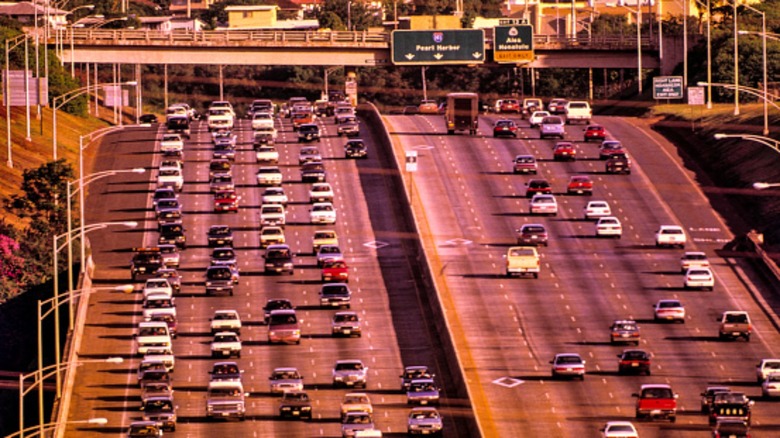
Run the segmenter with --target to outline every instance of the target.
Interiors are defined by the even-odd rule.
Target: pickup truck
[[[720,323],[719,330],[719,339],[736,339],[742,337],[749,343],[752,329],[751,322],[748,313],[744,311],[725,311],[716,321]]]
[[[245,398],[248,394],[244,392],[243,386],[240,381],[232,380],[218,380],[209,382],[206,401],[207,418],[237,418],[242,421],[245,419]]]
[[[572,124],[574,121],[589,124],[592,117],[592,111],[588,102],[584,101],[569,101],[565,107],[566,124]]]
[[[674,393],[669,385],[665,384],[645,384],[640,387],[640,392],[632,395],[637,398],[636,407],[636,418],[640,420],[645,418],[650,419],[660,418],[667,419],[672,423],[676,422],[677,401],[678,395]]]
[[[537,279],[540,271],[540,257],[535,247],[525,246],[516,246],[508,248],[506,256],[506,275],[510,277],[515,274],[530,274]]]

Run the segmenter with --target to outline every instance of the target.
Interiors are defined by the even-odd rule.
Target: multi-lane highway
[[[320,145],[336,195],[337,230],[350,267],[353,309],[360,313],[365,328],[362,338],[334,339],[329,336],[330,311],[318,307],[319,275],[310,246],[315,226],[308,224],[308,185],[300,182],[296,139],[287,121],[280,121],[280,161],[290,202],[285,235],[297,258],[293,277],[263,275],[258,222],[260,191],[255,182],[256,165],[248,128],[237,130],[239,147],[234,174],[242,203],[238,214],[213,214],[208,182],[211,139],[202,124],[185,147],[184,223],[190,243],[182,255],[183,290],[177,298],[180,336],[173,342],[177,361],[173,379],[181,436],[214,436],[223,432],[245,436],[339,436],[338,406],[346,389],[332,389],[330,372],[336,359],[362,359],[370,368],[368,391],[374,403],[376,425],[388,435],[405,433],[407,407],[397,379],[403,365],[432,365],[447,396],[441,402],[447,436],[474,436],[472,405],[485,436],[595,436],[607,420],[634,420],[634,394],[642,383],[669,383],[678,394],[681,410],[676,423],[637,423],[641,436],[702,436],[710,432],[706,417],[699,413],[699,394],[707,384],[724,384],[755,398],[753,436],[771,436],[779,431],[772,403],[761,398],[753,366],[763,357],[777,357],[780,337],[730,263],[714,254],[731,236],[671,147],[650,131],[621,118],[600,119],[613,137],[623,141],[634,163],[632,175],[606,175],[595,143],[581,143],[582,126],[566,126],[567,139],[578,140],[576,162],[553,162],[553,140],[537,140],[538,132],[521,121],[520,140],[446,135],[440,116],[387,116],[386,120],[394,150],[382,150],[373,128],[364,124],[362,133],[370,148],[368,161],[343,160],[342,144],[331,123],[319,121],[326,134]],[[90,298],[90,311],[80,357],[101,358],[118,355],[128,359],[123,365],[81,365],[68,418],[105,415],[111,423],[100,429],[69,429],[69,435],[120,435],[131,420],[140,418],[133,334],[140,317],[141,294],[95,292]],[[92,185],[87,221],[140,220],[145,229],[92,235],[97,286],[128,283],[132,247],[155,245],[157,233],[150,197],[154,184],[141,177]],[[248,398],[246,422],[208,422],[205,415],[205,390],[211,365],[209,319],[217,309],[237,309],[244,320],[242,365]],[[420,234],[461,365],[448,363],[429,308],[434,290],[421,281],[413,231],[397,203],[404,201],[393,159],[402,161],[405,150],[417,150],[419,171],[406,178]],[[203,273],[210,262],[205,230],[212,224],[228,224],[234,229],[242,280],[234,296],[205,297]],[[688,249],[704,250],[712,260],[717,282],[714,292],[684,290],[678,263],[682,250],[654,248],[653,234],[660,224],[681,224],[689,235]],[[314,420],[308,423],[277,421],[277,398],[270,395],[267,378],[273,367],[298,366],[314,404]],[[542,252],[542,271],[538,279],[504,277],[503,255],[514,242],[514,230],[524,223],[544,223],[550,232],[550,243]],[[151,129],[111,138],[102,148],[94,170],[144,167],[154,170],[160,161],[155,140],[162,132]],[[642,336],[639,347],[653,353],[651,376],[618,376],[616,355],[626,347],[609,345],[609,328],[614,319],[638,320]],[[530,177],[512,174],[512,159],[519,153],[532,153],[539,161],[539,176],[550,180],[561,208],[557,217],[530,217],[523,183]],[[305,323],[301,345],[269,345],[261,313],[267,298],[290,297]],[[607,200],[625,230],[620,240],[594,238],[594,222],[582,220],[582,207],[589,200]],[[752,342],[718,342],[716,317],[724,310],[748,310],[755,324]],[[585,381],[551,381],[549,359],[561,352],[579,353],[587,360]],[[687,308],[686,324],[655,324],[651,305],[663,298],[680,298]],[[565,184],[573,174],[588,174],[595,182],[593,197],[565,196]],[[465,374],[471,400],[457,396],[460,367]],[[494,116],[482,118],[482,133],[488,133]]]
[[[339,405],[347,389],[333,389],[331,371],[337,359],[361,359],[369,368],[367,392],[373,401],[375,426],[386,433],[406,433],[407,397],[401,392],[399,375],[404,365],[426,365],[433,368],[444,395],[441,404],[448,436],[468,436],[475,427],[468,399],[461,398],[451,375],[460,371],[446,360],[434,324],[430,323],[415,258],[405,242],[414,238],[410,225],[394,214],[400,195],[389,152],[376,149],[370,128],[363,126],[370,158],[360,161],[344,159],[343,138],[336,137],[332,118],[319,120],[324,134],[319,146],[325,161],[328,182],[333,186],[338,217],[335,227],[349,267],[353,310],[359,313],[364,328],[361,338],[331,338],[329,322],[335,310],[319,309],[320,273],[311,249],[313,230],[332,227],[309,225],[309,185],[300,181],[297,137],[287,120],[276,120],[281,135],[277,142],[285,189],[290,199],[285,232],[287,242],[295,253],[295,273],[291,276],[265,276],[259,238],[260,189],[256,182],[257,167],[248,120],[238,124],[238,150],[233,176],[242,202],[238,214],[214,213],[207,166],[212,157],[212,140],[203,123],[197,124],[191,139],[185,142],[184,191],[180,194],[188,244],[181,257],[182,291],[176,298],[179,334],[173,349],[177,360],[172,382],[179,420],[177,436],[217,436],[220,432],[238,436],[340,436]],[[140,283],[133,294],[95,292],[90,298],[90,308],[80,358],[125,357],[123,365],[85,364],[79,368],[68,418],[77,420],[85,415],[109,417],[110,423],[105,428],[71,429],[68,434],[120,435],[130,422],[141,417],[136,371],[140,358],[135,353],[133,335],[141,318]],[[96,285],[128,283],[132,247],[156,245],[158,233],[150,198],[154,183],[147,179],[116,181],[91,187],[88,220],[140,220],[145,226],[132,232],[93,234]],[[206,388],[211,367],[209,319],[217,309],[238,309],[243,321],[241,365],[247,398],[247,419],[243,422],[209,422],[206,417]],[[234,230],[241,281],[234,296],[205,296],[204,279],[211,252],[206,240],[206,230],[213,224],[227,224]],[[157,141],[162,131],[151,128],[142,132],[135,131],[106,141],[96,163],[96,170],[144,166],[152,170],[152,181],[161,158]],[[278,421],[278,397],[270,395],[268,378],[275,367],[298,367],[314,405],[312,422]],[[269,345],[262,308],[268,298],[289,298],[304,321],[301,345]]]
[[[582,126],[566,126],[566,139],[578,141],[576,162],[553,162],[553,140],[538,140],[538,131],[520,120],[520,139],[448,136],[439,117],[387,116],[389,130],[398,156],[411,149],[418,152],[418,170],[411,179],[415,211],[438,284],[460,350],[472,394],[487,402],[486,408],[473,399],[484,430],[496,436],[596,436],[606,420],[633,420],[643,436],[702,436],[710,432],[706,416],[700,413],[700,393],[707,384],[725,384],[754,398],[753,436],[773,436],[779,429],[773,403],[762,399],[760,386],[755,383],[755,364],[763,357],[777,357],[778,334],[733,268],[714,253],[732,238],[671,146],[642,125],[620,118],[599,118],[613,138],[622,140],[634,162],[632,175],[607,175],[598,156],[598,145],[582,143]],[[654,234],[660,224],[682,224],[690,238],[686,250],[704,250],[712,261],[717,283],[714,292],[684,290],[679,260],[683,250],[654,248]],[[514,231],[525,223],[544,223],[550,233],[549,247],[542,247],[542,271],[539,279],[504,277],[504,255],[515,239]],[[622,376],[617,373],[617,356],[626,347],[609,345],[609,328],[613,320],[631,318],[641,325],[640,347],[653,354],[651,376]],[[531,176],[512,175],[512,161],[516,154],[533,154],[539,161],[539,176],[550,180],[561,210],[556,217],[530,217],[524,184]],[[680,411],[676,424],[634,421],[634,394],[644,383],[667,383],[679,394]],[[589,200],[607,200],[625,230],[620,240],[594,238],[594,221],[583,220],[583,208]],[[718,341],[716,319],[723,310],[747,310],[753,318],[754,336],[750,343]],[[585,381],[555,381],[550,378],[550,359],[561,352],[579,353],[587,362]],[[653,321],[653,303],[666,298],[681,299],[687,310],[686,324],[660,324]],[[565,195],[569,176],[587,174],[595,181],[593,197]],[[482,118],[481,132],[489,134],[495,116]]]

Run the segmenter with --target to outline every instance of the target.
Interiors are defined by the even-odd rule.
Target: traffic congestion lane
[[[612,317],[608,316],[599,318],[593,318],[594,315],[600,315],[605,312],[608,315],[616,315],[628,313],[635,313],[638,315],[647,315],[652,309],[648,308],[650,304],[654,303],[653,299],[645,297],[644,294],[637,294],[631,290],[659,289],[663,293],[675,292],[673,287],[669,286],[659,286],[657,283],[648,287],[646,286],[636,287],[629,282],[625,285],[621,284],[611,286],[612,290],[622,287],[616,291],[610,297],[607,301],[625,302],[620,305],[613,305],[611,311],[604,311],[610,308],[610,302],[599,302],[591,308],[586,307],[594,300],[599,300],[598,296],[591,294],[580,297],[575,296],[573,302],[565,302],[560,305],[561,310],[570,308],[575,309],[581,308],[587,310],[583,312],[574,311],[572,315],[573,318],[579,318],[578,321],[582,321],[583,327],[576,327],[581,323],[575,324],[545,324],[540,327],[540,330],[529,330],[527,326],[522,327],[522,332],[529,336],[528,332],[547,334],[549,330],[558,327],[558,331],[562,331],[560,327],[570,329],[575,326],[578,332],[579,330],[589,334],[581,341],[572,343],[572,338],[576,339],[577,337],[564,336],[567,339],[561,339],[560,344],[565,346],[578,345],[593,346],[588,348],[596,350],[605,350],[605,348],[600,348],[600,344],[604,344],[600,340],[606,338],[607,329]],[[434,144],[435,148],[430,151],[434,156],[437,151],[448,158],[439,160],[446,163],[457,161],[449,157],[449,155],[461,154],[465,157],[459,161],[462,167],[455,166],[443,170],[439,169],[439,173],[448,175],[447,181],[457,180],[461,174],[465,175],[469,182],[461,187],[454,187],[454,189],[460,189],[457,199],[466,199],[465,203],[468,204],[469,195],[463,193],[467,186],[472,189],[477,193],[482,193],[482,208],[477,210],[478,212],[491,211],[490,204],[491,197],[483,195],[488,192],[494,197],[512,197],[512,194],[504,195],[493,190],[487,189],[479,184],[488,179],[505,179],[510,178],[511,171],[508,165],[516,152],[518,151],[514,150],[503,152],[494,152],[488,144],[486,148],[480,143],[480,139],[471,139],[458,142],[459,138],[448,138],[453,145],[449,151],[445,147]],[[581,245],[571,244],[570,240],[596,240],[594,239],[586,239],[587,236],[564,234],[567,239],[560,239],[563,250],[556,253],[557,240],[553,241],[549,250],[546,249],[542,252],[549,252],[548,257],[557,257],[559,253],[564,263],[556,263],[550,262],[550,266],[554,266],[556,281],[560,281],[564,286],[563,290],[571,289],[571,286],[566,287],[566,283],[570,282],[575,282],[580,283],[589,276],[597,277],[602,274],[608,277],[609,273],[603,273],[597,270],[597,274],[588,274],[588,270],[593,270],[593,265],[589,263],[588,269],[572,269],[570,275],[571,279],[567,278],[565,282],[559,278],[561,266],[559,265],[565,264],[567,269],[571,263],[580,264],[576,261],[584,254],[588,254],[587,248],[579,247]],[[598,266],[619,266],[623,263],[627,256],[632,258],[635,261],[625,266],[626,271],[620,275],[633,277],[633,284],[653,283],[656,274],[648,272],[647,264],[642,265],[643,260],[652,256],[657,251],[651,251],[648,247],[643,255],[642,251],[645,248],[640,244],[634,244],[635,248],[630,247],[628,248],[618,249],[618,256],[599,264]],[[638,388],[638,383],[630,383],[626,389],[618,391],[611,391],[598,399],[603,400],[611,400],[617,394],[622,394],[624,403],[623,410],[632,415],[632,400],[626,394],[633,392]],[[691,356],[688,354],[689,346],[679,346],[686,336],[679,336],[671,342],[677,346],[670,346],[664,345],[665,352],[672,348],[676,348],[673,358],[678,358],[682,357],[687,358]],[[435,124],[417,119],[416,119],[401,127],[396,127],[397,132],[412,132],[415,130],[408,125],[415,124],[420,125],[419,131],[424,132],[430,132],[432,126],[435,131]],[[488,171],[484,168],[473,170],[469,173],[468,169],[476,162],[481,164],[494,162],[506,165],[504,172]],[[674,387],[686,397],[695,399],[695,395],[703,388],[704,382],[701,386],[693,385],[696,388],[685,388],[682,390],[676,387],[684,384],[682,382]],[[610,284],[616,280],[601,281],[601,285],[593,280],[588,279],[588,282],[594,281],[594,287],[589,287],[588,290],[610,290]],[[603,369],[607,366],[614,369],[615,360],[613,354],[607,354],[604,359],[606,365],[599,364],[598,359],[594,365],[599,368]],[[446,226],[442,226],[444,237],[440,237],[444,241],[452,240],[451,236],[455,228],[450,223]],[[661,251],[661,256],[674,263],[672,266],[678,270],[679,262],[676,258],[680,256],[677,254],[675,258],[666,255],[672,252],[666,251]],[[711,326],[708,316],[702,318],[699,314],[694,321],[701,324],[705,327]],[[499,140],[501,145],[508,145],[512,148],[517,145],[521,145],[526,142],[519,142],[511,140]],[[419,162],[420,168],[430,173],[433,169],[430,167],[426,167],[426,157],[421,157]],[[635,222],[639,225],[648,220],[644,216],[637,218],[635,214],[631,214],[632,220],[629,222]],[[469,295],[469,309],[474,308],[475,304],[480,298]],[[504,236],[511,236],[511,234],[513,224],[508,226],[505,225],[503,230]],[[550,293],[542,294],[546,300],[553,298],[563,294]],[[647,212],[660,211],[659,207],[653,205],[651,201]],[[453,269],[455,261],[447,261],[446,264],[448,270]],[[425,214],[431,216],[443,211],[439,209],[434,212],[426,210]],[[570,210],[578,215],[582,214],[579,206]],[[482,324],[480,333],[489,332],[493,332],[484,328],[485,322],[481,321]],[[475,255],[473,249],[469,259],[473,260],[478,260],[479,256]],[[548,315],[541,321],[546,322],[551,318],[555,318],[557,315]],[[419,144],[420,140],[420,136],[414,136],[414,144]],[[677,369],[677,365],[685,367],[690,365],[682,363],[668,368]],[[553,229],[564,220],[554,220]],[[478,296],[483,296],[491,291],[481,290]],[[484,337],[479,339],[479,345],[486,345]],[[634,302],[643,300],[648,302],[637,306]],[[482,229],[490,230],[497,228],[485,225]],[[443,251],[447,251],[448,249],[441,250],[442,244],[437,249],[440,256]],[[606,251],[602,249],[594,252],[594,256]],[[557,163],[550,163],[549,166],[556,167],[562,167]],[[537,297],[536,291],[532,291],[528,296]],[[651,337],[649,342],[653,345],[656,344],[654,337]],[[545,338],[553,336],[545,336],[544,344],[550,343],[550,340]],[[518,318],[514,315],[510,315],[505,321],[512,320],[509,318]],[[523,305],[518,308],[525,310],[530,306]],[[725,349],[731,348],[718,343],[718,347],[722,347]],[[702,357],[709,357],[709,353],[702,352]],[[570,400],[568,394],[561,398],[564,400]],[[633,202],[643,202],[642,196]],[[605,242],[590,242],[598,246]],[[511,213],[501,213],[502,217],[511,215]],[[568,167],[568,171],[572,170],[570,165],[563,165],[564,168]],[[463,210],[458,206],[454,206],[453,210]],[[531,313],[538,311],[536,307],[532,307]],[[425,190],[416,184],[415,189]],[[444,196],[447,196],[443,194],[437,194],[438,199]],[[610,248],[606,253],[609,254],[615,250]],[[644,192],[645,188],[640,186],[640,193]],[[492,358],[491,363],[501,363]],[[565,405],[565,403],[560,403],[555,405],[556,407]],[[420,182],[421,178],[417,177],[415,180],[416,183]],[[413,147],[412,141],[406,144],[410,147]],[[498,159],[499,153],[506,156]],[[574,168],[579,172],[586,169]],[[548,164],[545,162],[541,164],[545,168]],[[436,181],[432,184],[441,184],[441,181]],[[495,302],[500,302],[500,296],[498,296]],[[511,204],[508,211],[506,208],[503,212],[511,211]],[[601,354],[594,354],[594,357],[598,358]],[[464,232],[464,237],[469,238],[468,234]],[[590,413],[582,416],[587,419]],[[562,179],[566,177],[565,171],[562,175]],[[457,283],[466,283],[462,279]],[[696,305],[691,308],[699,308],[698,303]],[[647,234],[644,234],[643,239],[647,239]],[[696,402],[686,403],[690,406]],[[630,213],[636,213],[636,210],[631,210]],[[531,285],[530,288],[536,288],[536,285]],[[646,231],[642,233],[652,233],[652,231]],[[588,321],[596,321],[591,325]],[[451,188],[448,193],[454,193]],[[522,289],[527,289],[525,283]],[[595,338],[589,333],[595,333]],[[702,374],[707,374],[701,368]],[[469,314],[479,313],[470,311]],[[434,221],[429,218],[429,222],[436,222]],[[595,194],[593,199],[598,199]],[[494,256],[488,253],[488,257]],[[492,288],[493,291],[500,288]],[[702,301],[708,300],[708,298],[704,298]],[[422,180],[427,182],[423,176]],[[751,369],[743,370],[749,372]],[[451,195],[449,199],[454,199]],[[647,228],[652,228],[651,224]],[[487,239],[486,240],[491,241],[494,239]],[[635,316],[638,320],[640,316]],[[664,359],[665,363],[669,359]],[[545,310],[542,307],[540,311]],[[535,415],[533,418],[538,419]],[[538,142],[530,142],[533,144]],[[559,168],[556,172],[560,172]],[[628,304],[624,303],[628,300]],[[644,307],[646,303],[648,307]],[[496,316],[493,312],[492,316]],[[699,331],[698,327],[695,331]],[[524,338],[524,342],[528,341]],[[690,337],[695,339],[695,336]],[[664,220],[660,218],[657,220]],[[599,341],[592,341],[596,339]]]

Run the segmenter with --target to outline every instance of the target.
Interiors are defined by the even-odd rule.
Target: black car
[[[622,354],[618,354],[618,374],[628,374],[630,373],[651,375],[651,363],[650,356],[646,351],[637,349],[631,349],[627,350],[624,350]]]
[[[320,142],[320,132],[319,127],[315,124],[311,123],[301,124],[298,130],[298,142],[314,142],[312,141]]]
[[[164,224],[160,226],[160,235],[158,239],[158,244],[174,244],[182,249],[186,248],[186,236],[184,233],[184,227],[180,224]]]
[[[323,162],[310,162],[305,164],[301,168],[301,178],[303,182],[324,182],[326,179],[326,174]]]
[[[276,274],[286,273],[293,276],[294,270],[293,255],[289,246],[282,244],[277,245],[271,245],[266,249],[264,268],[266,273],[278,273]]]
[[[158,119],[156,115],[154,114],[144,114],[139,117],[139,123],[144,124],[154,124],[158,123]]]
[[[227,292],[232,297],[235,283],[233,272],[229,266],[225,265],[213,265],[208,268],[206,272],[206,294],[209,295],[221,292]]]
[[[530,245],[537,246],[542,245],[546,247],[548,244],[548,234],[544,225],[540,224],[524,224],[521,228],[517,230],[517,245]]]
[[[225,159],[230,160],[234,160],[236,155],[236,151],[235,146],[229,143],[225,142],[214,144],[213,155],[212,159],[216,160]]]
[[[233,234],[231,228],[226,225],[211,225],[207,233],[208,245],[210,247],[233,247]]]
[[[527,184],[526,197],[531,198],[537,194],[552,194],[552,188],[550,184],[547,180],[543,179],[531,179]]]
[[[267,325],[270,318],[271,312],[275,310],[280,310],[295,309],[290,300],[286,299],[269,299],[266,304],[263,308],[264,312],[264,320]]]
[[[367,158],[367,148],[364,141],[355,139],[357,140],[350,140],[346,143],[345,148],[345,158]]]

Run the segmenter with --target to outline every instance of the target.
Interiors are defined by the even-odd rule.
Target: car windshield
[[[629,351],[624,353],[623,358],[627,360],[643,360],[647,358],[647,354],[645,352],[637,351]]]
[[[275,371],[272,376],[272,379],[277,380],[286,380],[301,379],[300,374],[295,370],[285,370],[283,371]]]
[[[354,322],[358,321],[358,319],[357,315],[353,314],[336,314],[334,317],[334,322]]]
[[[269,325],[291,325],[297,323],[297,319],[295,314],[285,312],[280,314],[273,314],[270,316]]]
[[[534,158],[532,157],[517,157],[515,161],[518,163],[530,163],[534,162]]]
[[[267,257],[268,258],[290,258],[291,256],[290,250],[286,249],[276,249],[268,252]]]
[[[339,363],[335,366],[337,371],[342,371],[363,370],[363,365],[360,363],[354,363],[351,362],[347,363]]]
[[[624,324],[615,324],[614,329],[615,330],[636,330],[636,326],[633,324],[628,324],[622,323]]]
[[[164,336],[168,334],[166,327],[160,326],[154,327],[142,327],[139,331],[139,336]]]
[[[610,433],[623,432],[634,433],[635,431],[632,426],[624,425],[611,425],[608,430]]]
[[[544,227],[538,226],[527,226],[523,228],[523,232],[525,233],[532,234],[544,233],[545,231]]]
[[[582,362],[581,358],[580,358],[576,356],[559,356],[557,360],[557,363],[562,364],[578,364]]]
[[[209,234],[217,236],[227,235],[230,234],[230,228],[226,226],[222,227],[214,227],[210,228],[209,233]]]
[[[661,399],[669,399],[673,397],[671,390],[667,388],[649,388],[644,390],[642,394],[642,398]]]
[[[682,306],[680,302],[672,301],[664,301],[666,302],[661,302],[658,307],[661,308],[669,308],[682,307]]]
[[[747,315],[743,314],[727,314],[726,317],[726,322],[731,323],[747,323]],[[774,366],[780,367],[780,362],[779,362]],[[769,365],[768,363],[767,366]]]
[[[294,401],[305,402],[309,400],[309,398],[307,394],[303,393],[292,393],[288,392],[284,394],[284,398],[288,400]]]
[[[216,313],[213,320],[234,320],[238,319],[236,315],[232,313],[222,312],[218,313]]]
[[[435,419],[439,417],[437,412],[433,411],[423,411],[421,412],[412,412],[411,417],[416,420],[433,419]]]
[[[231,278],[232,274],[229,268],[225,267],[216,268],[208,269],[207,274],[207,278],[211,280],[223,280]]]
[[[322,290],[323,294],[334,295],[346,295],[350,292],[347,287],[342,285],[325,285]]]
[[[531,257],[535,255],[533,250],[531,249],[520,248],[516,248],[511,250],[510,251],[510,256],[513,257]]]

